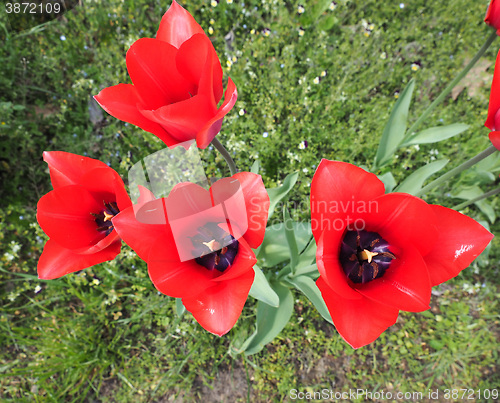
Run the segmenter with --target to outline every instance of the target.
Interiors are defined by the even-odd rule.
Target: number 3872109
[[[33,3],[29,2],[10,2],[5,4],[5,9],[8,14],[14,13],[15,14],[23,13],[36,14],[43,14],[41,13],[50,14],[54,13],[56,14],[60,13],[61,9],[61,3],[57,2]]]

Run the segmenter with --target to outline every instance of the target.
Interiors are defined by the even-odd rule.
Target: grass
[[[168,3],[157,1],[110,0],[106,2],[83,1],[53,21],[34,21],[0,12],[0,28],[2,71],[0,75],[0,200],[0,346],[0,398],[6,401],[217,401],[291,401],[290,390],[307,391],[363,389],[390,392],[425,392],[439,390],[439,401],[445,401],[445,388],[493,389],[499,385],[499,242],[494,239],[489,256],[483,256],[454,280],[435,289],[430,310],[419,314],[401,313],[398,322],[373,343],[356,351],[351,349],[298,292],[292,320],[279,337],[258,354],[247,358],[234,354],[234,347],[254,331],[255,301],[250,298],[237,325],[221,339],[203,330],[188,313],[178,319],[173,299],[158,294],[148,278],[145,264],[127,247],[117,260],[50,282],[37,280],[36,264],[46,238],[34,219],[37,200],[51,189],[47,169],[41,158],[43,150],[61,150],[82,154],[107,162],[123,175],[137,160],[163,147],[153,136],[105,114],[90,99],[106,86],[128,81],[124,56],[131,43],[141,37],[153,37]],[[398,94],[413,77],[417,83],[409,119],[411,124],[476,52],[491,32],[482,21],[486,4],[461,0],[445,2],[411,1],[401,9],[400,2],[342,0],[332,12],[324,1],[303,2],[306,11],[299,16],[296,2],[250,0],[229,4],[223,0],[214,8],[208,1],[192,0],[182,2],[212,38],[224,68],[238,86],[238,102],[224,122],[219,139],[229,149],[240,169],[247,169],[259,158],[266,187],[275,187],[289,171],[300,171],[299,181],[289,201],[295,220],[305,219],[308,214],[307,198],[311,178],[321,157],[372,166],[380,136]],[[471,128],[456,138],[439,144],[402,149],[389,168],[398,182],[415,169],[436,158],[450,158],[449,169],[488,147],[485,119],[495,56],[500,42],[496,41],[471,75],[464,80],[465,88],[436,110],[422,128],[457,122],[467,123]],[[462,200],[449,196],[477,183],[487,192],[498,182],[498,158],[490,161],[426,195],[426,200],[452,207]],[[494,219],[498,198],[481,210],[474,206],[464,209],[469,216],[488,223],[495,234],[500,230]],[[212,149],[202,151],[208,176],[228,175],[224,162]],[[298,147],[307,140],[307,149]]]

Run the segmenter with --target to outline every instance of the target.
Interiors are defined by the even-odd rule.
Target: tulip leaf
[[[264,240],[258,251],[257,256],[260,266],[265,267],[271,267],[290,259],[290,250],[287,241],[285,231],[285,227],[283,223],[279,223],[267,227]],[[300,253],[306,247],[312,235],[310,222],[305,222],[301,223],[291,222],[289,225],[293,228],[297,249]]]
[[[322,297],[321,292],[317,286],[314,280],[307,276],[296,276],[298,277],[289,278],[288,281],[307,297],[309,300],[315,307],[323,318],[332,324],[333,324],[331,316],[325,303]]]
[[[455,136],[463,132],[469,128],[469,126],[465,124],[457,123],[444,126],[433,127],[422,131],[415,134],[404,140],[400,147],[413,145],[418,144],[422,144],[435,143]]]
[[[292,314],[294,301],[292,294],[289,288],[280,283],[271,283],[271,285],[276,292],[279,298],[279,307],[273,307],[261,301],[257,302],[257,320],[255,332],[242,345],[246,355],[251,355],[257,353],[262,350],[265,345],[273,340],[282,330],[288,322]]]
[[[315,260],[317,248],[316,243],[314,239],[313,240],[312,238],[307,246],[299,256],[298,263],[297,262],[296,272],[303,267],[305,267],[310,266],[313,261]]]
[[[389,162],[399,147],[404,138],[407,126],[407,121],[410,103],[415,84],[413,78],[406,87],[398,99],[392,111],[388,121],[384,129],[377,152],[375,160],[375,170]]]
[[[268,189],[267,190],[270,199],[270,203],[268,219],[271,217],[278,203],[288,194],[295,184],[298,178],[299,172],[295,172],[288,175],[284,180],[282,185],[274,188]]]
[[[428,178],[443,168],[449,161],[448,159],[442,159],[430,163],[420,168],[407,177],[397,188],[396,191],[410,194],[415,195],[421,190],[424,183]]]
[[[185,306],[183,305],[182,300],[181,298],[175,298],[176,309],[176,313],[179,318],[182,317],[186,310]]]
[[[299,253],[297,243],[295,237],[294,231],[288,208],[285,207],[283,210],[284,218],[283,222],[284,226],[285,236],[287,243],[290,255],[290,264],[292,273],[294,273],[298,260]]]
[[[482,195],[484,192],[478,186],[474,186],[469,188],[464,189],[457,194],[452,197],[459,198],[465,200],[470,200]],[[483,214],[485,214],[488,219],[491,223],[495,223],[496,216],[495,212],[491,205],[484,199],[474,203],[479,209]]]
[[[310,278],[315,279],[319,277],[319,274],[318,269],[316,264],[310,264],[312,265],[305,266],[301,266],[296,269],[294,276],[289,276],[290,278],[294,277],[293,278],[301,276],[306,276]]]
[[[251,288],[249,293],[252,297],[269,305],[275,307],[279,307],[279,298],[275,291],[271,287],[268,282],[264,274],[260,268],[256,265],[254,265],[255,276],[254,281]]]
[[[397,183],[393,176],[391,172],[385,172],[387,173],[381,175],[377,175],[378,179],[382,181],[384,183],[385,189],[385,193],[389,193],[392,192],[395,187],[396,187]]]
[[[260,162],[257,158],[257,160],[255,160],[251,167],[250,172],[257,174],[259,174],[260,168]]]

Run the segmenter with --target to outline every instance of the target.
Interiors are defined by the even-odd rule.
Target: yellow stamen
[[[105,222],[112,219],[115,216],[112,214],[110,214],[105,211],[103,211],[104,216],[104,220],[103,221]]]
[[[374,253],[365,249],[359,255],[362,260],[367,260],[369,264],[370,263],[371,263],[373,257],[377,256],[378,254],[379,253]]]
[[[211,252],[213,252],[220,249],[220,246],[218,242],[214,239],[209,242],[203,242],[203,244],[209,248]]]

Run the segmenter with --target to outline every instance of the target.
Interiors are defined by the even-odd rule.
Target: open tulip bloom
[[[454,277],[471,263],[485,248],[494,236],[472,219],[451,209],[426,203],[422,200],[409,194],[399,193],[385,194],[384,184],[373,174],[348,163],[322,160],[312,180],[311,199],[312,229],[317,245],[317,264],[320,275],[317,283],[338,332],[352,347],[358,348],[375,340],[382,332],[395,323],[400,310],[418,312],[429,308],[431,288]]]
[[[253,267],[257,261],[252,248],[257,248],[263,241],[269,206],[269,198],[259,175],[243,171],[231,177],[219,180],[208,190],[191,183],[183,183],[176,186],[167,197],[143,202],[139,209],[131,207],[120,213],[113,222],[120,236],[148,265],[149,276],[157,289],[164,294],[182,299],[184,306],[206,330],[221,336],[231,330],[241,313],[254,279]]]
[[[38,263],[38,276],[42,279],[53,279],[115,258],[120,253],[121,241],[113,226],[113,216],[132,205],[122,180],[114,170],[102,162],[86,157],[64,152],[44,152],[43,157],[49,166],[51,181],[54,189],[39,200],[37,208],[37,219],[42,229],[51,238],[46,244]]]
[[[154,134],[170,147],[195,139],[199,148],[206,148],[221,129],[223,118],[235,104],[237,97],[237,90],[233,82],[229,77],[223,105],[216,107],[223,96],[222,69],[219,60],[211,42],[195,19],[174,0],[162,19],[156,37],[139,39],[129,49],[126,56],[127,68],[133,84],[121,84],[103,89],[94,99],[112,116],[135,125]]]
[[[189,181],[202,180],[197,176],[179,180],[179,176],[203,166],[169,154],[167,160],[149,159],[170,175],[169,161],[174,159],[172,178],[163,183],[147,182],[147,186],[130,183],[131,191],[139,190],[137,202],[133,204],[118,173],[103,163],[93,159],[59,151],[43,153],[54,189],[39,200],[36,218],[49,239],[38,262],[39,279],[53,279],[115,258],[120,251],[122,239],[146,262],[150,279],[159,292],[179,299],[204,329],[219,336],[226,334],[236,323],[249,295],[258,299],[256,331],[234,351],[255,354],[281,332],[293,313],[293,289],[297,289],[311,301],[323,318],[334,324],[340,335],[355,349],[369,344],[396,321],[400,311],[420,312],[429,308],[432,288],[458,275],[487,247],[493,235],[476,221],[450,208],[428,204],[418,197],[500,149],[500,53],[496,63],[486,124],[493,146],[423,187],[424,182],[448,163],[442,160],[426,165],[397,185],[401,192],[387,193],[383,182],[374,174],[345,162],[322,160],[313,177],[310,196],[311,222],[294,223],[287,208],[283,208],[283,222],[267,226],[268,217],[294,186],[299,173],[289,174],[277,188],[266,191],[262,178],[258,173],[238,172],[230,154],[215,137],[220,131],[223,119],[235,104],[237,96],[236,86],[229,78],[223,100],[222,68],[212,43],[189,13],[174,1],[161,20],[156,38],[141,38],[128,49],[125,62],[133,84],[120,84],[103,89],[94,99],[110,114],[156,135],[170,148],[181,145],[174,151],[197,150],[188,146],[196,141],[197,148],[206,148],[212,141],[227,163],[232,176],[220,179],[207,189]],[[396,182],[387,167],[401,147],[437,142],[461,133],[466,125],[456,124],[416,130],[454,86],[450,85],[406,131],[408,112],[415,81],[411,80],[396,103],[383,133],[372,170]],[[485,21],[500,31],[499,1],[492,0]],[[493,31],[478,55],[485,51],[496,35]],[[467,200],[467,206],[481,199],[488,194]],[[251,172],[260,171],[257,162]],[[459,74],[465,75],[472,64]],[[454,207],[461,211],[463,203]]]

